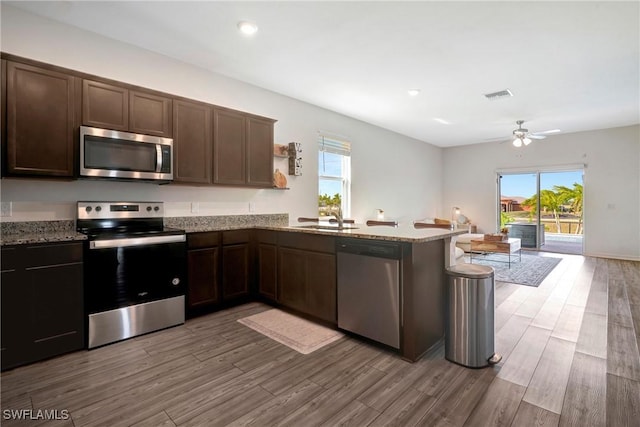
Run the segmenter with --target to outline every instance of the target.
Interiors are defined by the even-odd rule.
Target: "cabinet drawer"
[[[1,268],[2,272],[15,270],[19,267],[19,258],[18,251],[16,247],[3,247],[1,251],[0,259],[1,263]]]
[[[230,245],[235,244],[246,243],[250,242],[251,236],[251,230],[232,230],[230,231],[224,231],[222,235],[222,241],[223,245]]]
[[[335,237],[308,234],[293,232],[282,232],[279,237],[279,245],[282,246],[301,249],[310,251],[331,253],[335,253]]]
[[[277,244],[278,236],[278,232],[274,231],[266,230],[256,230],[255,233],[256,237],[256,241],[260,243],[273,244]]]
[[[25,251],[25,258],[26,268],[53,266],[64,264],[79,263],[83,261],[83,244],[79,242],[73,243],[40,244],[36,246],[26,246]]]
[[[187,236],[188,248],[190,249],[194,249],[211,247],[219,245],[220,241],[220,232],[216,231],[206,232],[189,233]]]

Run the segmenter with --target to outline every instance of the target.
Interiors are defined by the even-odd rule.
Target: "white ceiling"
[[[401,133],[443,147],[507,139],[519,118],[531,132],[560,128],[565,133],[630,125],[640,123],[640,2],[429,2],[179,2],[5,2],[25,10],[92,31]],[[260,30],[251,38],[238,34],[237,23],[241,20],[254,21]],[[482,94],[509,88],[515,96],[490,102]],[[408,97],[407,89],[422,89],[418,97]],[[438,123],[434,118],[444,119],[451,124]]]

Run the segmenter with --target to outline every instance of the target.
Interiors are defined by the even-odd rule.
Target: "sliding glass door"
[[[582,170],[563,171],[503,172],[498,174],[498,196],[499,228],[507,229],[510,237],[520,238],[522,247],[528,249],[567,253],[581,254],[583,221],[582,212],[582,195],[583,189]]]

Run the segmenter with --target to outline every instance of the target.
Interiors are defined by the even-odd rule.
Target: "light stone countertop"
[[[336,229],[321,229],[311,228],[314,224],[304,225],[288,225],[288,216],[284,214],[273,214],[269,215],[236,215],[209,217],[177,218],[165,218],[165,225],[169,227],[183,229],[188,233],[199,232],[244,229],[264,229],[269,230],[366,239],[418,243],[438,240],[466,233],[467,229],[451,230],[435,228],[423,228],[417,229],[410,225],[401,225],[396,227],[384,226],[368,226],[364,224],[348,224],[350,229],[338,230],[336,224]],[[79,241],[86,240],[87,236],[76,231],[74,221],[48,221],[13,223],[2,223],[0,245],[26,244],[67,241]]]
[[[338,230],[325,229],[308,228],[314,226],[301,226],[297,225],[272,227],[255,227],[271,230],[314,234],[355,238],[404,242],[413,243],[419,243],[443,239],[467,233],[467,229],[450,230],[435,228],[416,228],[412,225],[400,225],[396,227],[386,226],[368,226],[364,224],[349,224],[350,229]]]

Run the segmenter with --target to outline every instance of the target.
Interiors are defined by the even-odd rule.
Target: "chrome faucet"
[[[343,217],[342,215],[342,211],[340,206],[338,206],[337,209],[337,211],[334,211],[334,216],[335,218],[338,222],[338,227],[341,228],[343,227],[344,223]]]

